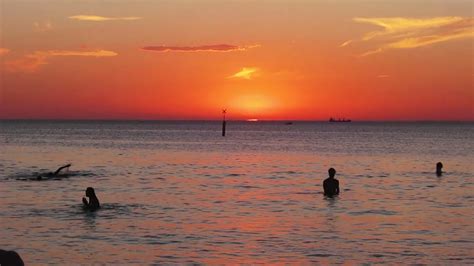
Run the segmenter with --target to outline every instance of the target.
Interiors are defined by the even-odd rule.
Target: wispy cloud
[[[351,40],[349,40],[344,42],[338,47],[344,47],[352,43],[354,41]]]
[[[386,78],[391,77],[389,75],[385,74],[381,74],[376,77],[378,78]]]
[[[53,26],[51,22],[49,21],[45,21],[47,22],[34,22],[33,25],[33,29],[37,32],[44,32],[49,31],[53,29]]]
[[[354,18],[355,22],[375,25],[384,28],[381,30],[373,31],[365,34],[360,41],[377,43],[377,47],[360,55],[365,56],[385,51],[391,49],[404,49],[417,48],[443,42],[474,37],[474,18],[454,17],[414,18],[392,17],[394,18]],[[340,47],[348,46],[354,40],[349,40],[340,45]]]
[[[216,44],[218,45],[213,45],[191,46],[168,46],[164,45],[158,46],[147,46],[142,48],[142,50],[160,52],[225,52],[242,51],[246,51],[250,49],[260,47],[260,45],[256,45],[240,46],[225,44]]]
[[[0,46],[0,56],[2,56],[10,52],[10,50],[6,48],[1,48]]]
[[[245,79],[249,80],[259,75],[260,69],[255,67],[243,67],[240,71],[228,77],[229,78],[238,78]]]
[[[41,66],[49,63],[48,59],[52,57],[65,56],[71,56],[94,57],[110,57],[118,55],[116,52],[105,50],[83,51],[56,50],[55,50],[51,50],[47,51],[37,51],[33,53],[25,55],[24,57],[18,59],[5,62],[6,67],[8,71],[15,72],[34,72]]]
[[[108,17],[93,15],[76,15],[68,17],[71,19],[85,21],[92,21],[96,22],[109,21],[123,20],[127,21],[134,20],[139,20],[143,18],[141,17]]]

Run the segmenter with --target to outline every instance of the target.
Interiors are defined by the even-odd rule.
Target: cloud
[[[256,45],[240,46],[224,44],[219,44],[215,45],[191,46],[164,46],[166,45],[158,46],[151,46],[143,47],[142,50],[160,52],[225,52],[242,51],[246,51],[250,49],[260,47],[260,45]]]
[[[6,48],[1,48],[0,46],[0,56],[2,56],[10,52],[10,50]]]
[[[51,22],[47,21],[45,22],[35,22],[33,23],[33,27],[36,32],[44,32],[49,31],[53,29],[53,26]]]
[[[378,78],[386,78],[391,77],[389,75],[385,74],[381,74],[376,77]]]
[[[417,18],[412,18],[395,17],[391,18],[354,18],[355,22],[375,25],[383,28],[383,29],[366,33],[359,41],[376,43],[378,47],[360,55],[365,56],[382,52],[391,49],[408,49],[421,47],[448,41],[470,38],[474,37],[474,18],[454,17],[443,17],[425,18],[421,19]],[[354,41],[350,40],[343,43],[340,47],[348,46]]]
[[[94,15],[74,15],[74,16],[67,17],[75,20],[88,21],[92,21],[97,22],[106,21],[123,20],[127,21],[134,20],[139,20],[143,18],[141,17],[106,17]]]
[[[36,52],[36,54],[41,54],[45,56],[80,56],[99,57],[109,57],[119,55],[115,52],[106,50],[85,51],[78,51],[58,50],[50,50],[52,51],[48,51]]]
[[[240,71],[227,78],[240,78],[249,80],[259,75],[260,69],[255,67],[243,67]]]
[[[49,63],[48,61],[50,57],[65,56],[71,56],[94,57],[109,57],[118,55],[116,52],[104,50],[84,51],[55,50],[50,50],[48,51],[37,51],[33,53],[26,55],[22,58],[6,62],[5,63],[7,70],[14,72],[34,72],[41,66]]]
[[[353,42],[352,40],[349,40],[344,42],[338,47],[343,47],[347,46]]]

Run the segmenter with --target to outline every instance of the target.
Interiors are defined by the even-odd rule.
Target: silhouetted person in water
[[[0,250],[0,265],[3,266],[24,266],[24,262],[23,261],[17,252],[13,251]]]
[[[58,168],[55,172],[51,172],[44,174],[38,175],[36,179],[38,180],[42,180],[44,176],[45,177],[54,177],[58,176],[58,175],[62,170],[71,166],[71,164],[67,164],[67,165],[62,166]]]
[[[443,164],[440,162],[439,161],[436,165],[436,174],[437,176],[441,176],[443,172],[442,173]]]
[[[336,179],[334,177],[336,173],[336,171],[334,168],[330,168],[328,171],[329,177],[326,179],[325,179],[323,183],[324,193],[325,196],[332,197],[339,194],[339,181]]]
[[[86,197],[90,198],[89,199],[89,203],[85,197],[83,197],[82,202],[83,200],[84,208],[86,209],[94,211],[100,208],[100,204],[98,199],[93,188],[92,187],[88,187],[86,190]]]

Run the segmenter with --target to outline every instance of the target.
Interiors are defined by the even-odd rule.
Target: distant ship
[[[343,119],[345,118],[341,119],[335,119],[331,117],[329,120],[329,122],[351,122],[351,120],[349,119]]]

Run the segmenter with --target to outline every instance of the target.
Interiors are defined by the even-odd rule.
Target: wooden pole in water
[[[222,114],[223,112],[223,116],[222,131],[222,136],[225,137],[226,131],[226,122],[225,117],[226,113],[226,109],[223,109]]]

